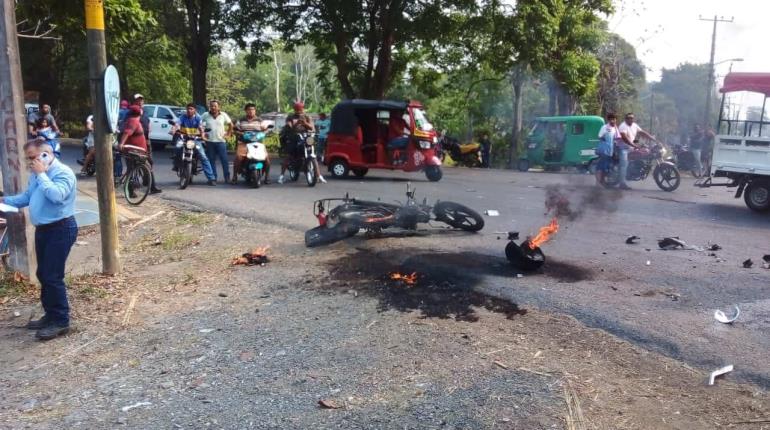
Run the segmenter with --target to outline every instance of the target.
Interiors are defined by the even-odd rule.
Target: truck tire
[[[759,212],[766,212],[770,211],[770,179],[762,178],[764,179],[755,179],[748,185],[744,191],[744,200],[747,206],[754,211]]]

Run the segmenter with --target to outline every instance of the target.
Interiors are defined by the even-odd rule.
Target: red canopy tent
[[[740,91],[746,91],[755,92],[763,94],[767,97],[770,97],[770,73],[729,73],[725,78],[720,92],[724,93]]]

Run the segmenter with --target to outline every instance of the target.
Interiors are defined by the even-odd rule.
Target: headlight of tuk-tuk
[[[436,144],[438,143],[438,139],[435,135],[433,138],[433,143]]]
[[[431,142],[429,141],[424,140],[420,140],[419,143],[420,148],[423,149],[429,149],[431,146]]]

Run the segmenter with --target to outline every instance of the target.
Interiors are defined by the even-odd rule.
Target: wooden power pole
[[[711,47],[708,75],[708,83],[706,93],[706,102],[704,112],[704,120],[703,125],[705,126],[710,124],[711,110],[711,104],[713,96],[713,92],[715,77],[715,55],[716,39],[717,25],[722,22],[727,23],[732,23],[734,18],[727,19],[715,15],[713,18],[706,19],[699,16],[699,20],[704,21],[713,21],[713,25]]]
[[[94,132],[94,144],[96,151],[96,171],[101,240],[103,272],[107,274],[117,274],[120,270],[119,248],[118,237],[118,223],[114,188],[112,144],[112,137],[107,128],[107,109],[105,103],[105,95],[104,74],[107,67],[103,0],[85,0],[85,12],[88,47],[90,88],[93,110]]]
[[[2,168],[3,190],[6,195],[17,194],[27,187],[29,173],[26,168],[23,148],[27,138],[26,110],[24,108],[23,91],[17,35],[16,31],[15,0],[0,0],[0,18],[3,22],[0,26],[0,164]],[[7,231],[9,238],[9,254],[8,263],[11,269],[29,276],[36,271],[35,257],[32,247],[34,236],[31,224],[27,222],[26,211],[22,211],[18,214],[8,214],[7,219]]]

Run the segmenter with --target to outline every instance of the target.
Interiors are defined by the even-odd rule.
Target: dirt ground
[[[309,251],[302,243],[302,232],[150,200],[137,209],[143,220],[121,226],[124,273],[114,277],[99,276],[99,231],[82,231],[68,267],[74,330],[67,336],[47,343],[36,342],[23,325],[39,312],[33,288],[6,296],[0,310],[0,428],[212,428],[303,429],[307,428],[600,429],[770,429],[770,399],[762,388],[722,378],[713,386],[706,385],[708,371],[649,351],[597,329],[588,328],[573,318],[487,296],[474,288],[475,274],[450,269],[460,264],[515,277],[503,264],[470,252],[451,253],[419,248],[419,242],[399,238],[361,239]],[[232,259],[253,248],[268,245],[270,262],[262,266],[231,266]],[[584,275],[566,262],[551,275],[554,283]],[[407,275],[418,272],[414,284],[390,279],[394,271]],[[447,234],[447,244],[457,239]]]

